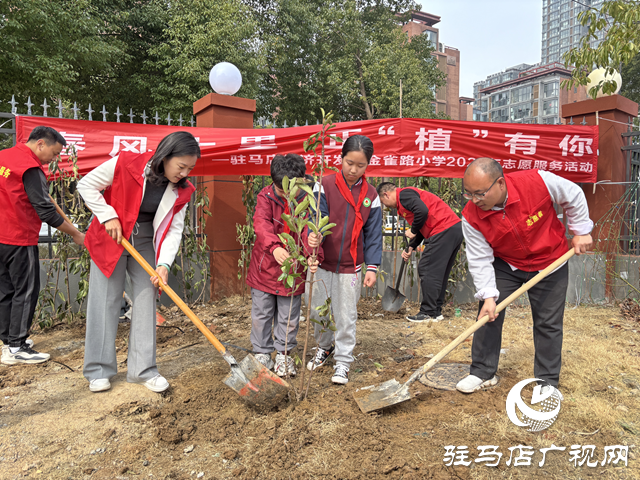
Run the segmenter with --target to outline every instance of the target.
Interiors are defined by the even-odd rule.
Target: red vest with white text
[[[461,221],[459,217],[455,214],[447,204],[437,196],[427,191],[412,187],[396,188],[397,209],[399,214],[403,216],[409,224],[413,225],[414,214],[402,206],[400,199],[400,192],[404,190],[412,190],[416,191],[429,210],[427,220],[423,225],[420,231],[425,240],[440,233]]]
[[[106,202],[115,209],[121,223],[123,232],[123,238],[129,239],[132,233],[139,214],[145,179],[144,171],[154,152],[139,154],[128,152],[121,152],[117,161],[112,185],[106,188],[103,195]],[[105,276],[110,277],[124,249],[123,245],[118,245],[107,233],[105,228],[95,216],[85,236],[85,245],[93,260]],[[177,197],[170,215],[169,226],[177,212],[186,206],[195,188],[191,183],[187,181],[188,187],[176,189]],[[169,229],[167,226],[162,233],[162,238],[156,240],[156,260],[157,260],[162,244]]]
[[[25,171],[34,167],[44,170],[41,162],[26,144],[19,144],[14,147],[0,151],[0,243],[9,245],[28,246],[38,245],[39,233],[42,222],[31,204],[24,188],[23,175]]]
[[[568,245],[563,224],[558,219],[547,187],[537,170],[526,170],[505,175],[508,197],[505,209],[484,211],[474,205],[472,201],[468,202],[462,212],[464,217],[472,227],[481,232],[494,251],[494,256],[500,258],[518,269],[529,272],[542,270],[567,252]]]

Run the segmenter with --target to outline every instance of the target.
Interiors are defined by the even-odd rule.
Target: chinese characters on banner
[[[417,176],[461,178],[466,168],[475,158],[490,157],[499,161],[506,173],[529,169],[550,171],[575,182],[592,183],[597,181],[598,129],[594,126],[513,124],[414,119],[385,119],[339,123],[330,131],[344,140],[350,136],[361,134],[370,137],[374,144],[374,153],[367,171],[368,176],[404,177]],[[154,150],[162,138],[174,131],[190,131],[200,142],[202,156],[192,174],[196,176],[215,175],[269,175],[271,161],[276,154],[297,153],[303,156],[309,166],[318,160],[302,151],[303,142],[320,129],[319,125],[276,129],[230,129],[148,125],[35,117],[17,116],[17,140],[24,143],[35,125],[48,125],[58,130],[77,153],[80,173],[85,174],[93,168],[123,151],[139,153]],[[340,167],[342,142],[327,138],[325,153],[329,166]]]
[[[478,453],[475,459],[471,457],[470,448],[466,446],[458,446],[450,445],[445,447],[445,452],[443,461],[446,466],[469,466],[473,463],[481,464],[490,467],[498,466],[502,459],[506,466],[532,466],[536,450],[530,446],[520,445],[508,448],[508,454],[503,455],[498,445],[485,445],[477,447]],[[603,455],[597,454],[595,445],[573,445],[569,448],[565,447],[558,447],[552,444],[549,448],[539,448],[539,454],[535,456],[537,465],[542,468],[550,455],[564,455],[574,467],[583,466],[591,467],[611,465],[619,466],[628,465],[628,446],[619,445],[605,446]],[[564,452],[562,453],[550,453],[552,452]]]

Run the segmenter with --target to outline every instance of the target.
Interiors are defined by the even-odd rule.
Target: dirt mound
[[[126,382],[127,324],[120,324],[116,341],[119,371],[110,391],[92,394],[82,374],[84,326],[63,326],[35,335],[36,348],[52,353],[52,361],[44,365],[0,367],[0,475],[1,479],[34,478],[61,479],[133,479],[137,478],[188,479],[426,479],[519,477],[583,478],[594,474],[604,478],[637,478],[637,460],[631,447],[628,467],[607,465],[592,469],[571,464],[568,452],[572,445],[596,445],[596,459],[602,462],[604,445],[636,445],[640,431],[639,393],[640,363],[636,347],[640,336],[634,329],[611,328],[614,308],[582,308],[567,311],[565,318],[565,351],[560,389],[566,395],[558,421],[546,431],[533,435],[511,424],[505,414],[505,398],[515,382],[531,376],[533,360],[530,310],[512,307],[507,314],[499,373],[501,381],[495,388],[469,395],[435,389],[416,382],[411,389],[411,400],[372,414],[362,414],[352,396],[359,389],[395,378],[401,383],[475,320],[476,305],[463,308],[461,318],[448,309],[446,321],[433,324],[410,324],[403,316],[418,309],[414,304],[395,315],[382,311],[378,301],[367,299],[360,301],[355,359],[347,386],[332,385],[330,364],[313,374],[307,401],[297,402],[292,397],[270,412],[261,412],[243,403],[236,393],[221,383],[230,367],[177,309],[164,309],[165,324],[158,331],[158,363],[160,372],[168,378],[172,388],[160,395]],[[196,309],[197,314],[224,342],[250,349],[250,304],[238,298]],[[537,450],[530,467],[506,466],[512,446],[528,445]],[[498,445],[503,456],[500,466],[493,468],[474,463],[480,445]],[[471,466],[447,466],[443,460],[446,446],[468,446]],[[470,363],[470,342],[465,342],[444,361]],[[539,450],[553,445],[566,447],[566,455],[550,457],[542,468]],[[239,361],[246,353],[230,348]],[[303,323],[299,336],[300,345],[307,325]],[[290,380],[299,390],[299,379]]]

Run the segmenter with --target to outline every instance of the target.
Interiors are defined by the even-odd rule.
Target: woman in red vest
[[[197,140],[189,132],[174,132],[163,139],[155,152],[139,154],[124,152],[94,169],[78,183],[78,190],[95,216],[86,235],[85,245],[92,257],[88,299],[84,368],[83,374],[90,382],[90,392],[106,391],[111,387],[110,380],[117,372],[115,341],[126,273],[130,275],[133,291],[133,307],[128,347],[127,378],[129,382],[142,384],[154,392],[161,392],[170,387],[168,381],[158,373],[155,356],[156,348],[155,308],[158,280],[149,276],[133,257],[120,244],[123,238],[127,238],[149,264],[157,266],[156,271],[166,284],[170,267],[179,248],[182,235],[187,204],[195,188],[186,178],[201,156]]]

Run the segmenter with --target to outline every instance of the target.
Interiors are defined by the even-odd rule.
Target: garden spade
[[[428,371],[489,320],[488,314],[468,328],[446,347],[421,368],[417,369],[405,383],[401,385],[397,380],[393,379],[376,386],[364,387],[360,391],[365,390],[369,392],[354,397],[362,412],[367,413],[404,402],[411,398],[409,388],[414,382]],[[549,274],[572,257],[575,252],[573,248],[539,273],[504,300],[497,306],[495,312],[499,313],[523,293],[527,291]]]
[[[406,299],[405,295],[401,294],[399,290],[400,284],[403,274],[406,262],[403,260],[400,267],[396,282],[395,290],[388,285],[381,300],[382,309],[389,312],[395,313],[399,311]]]
[[[257,406],[269,408],[274,407],[286,397],[290,388],[289,384],[262,365],[252,354],[248,354],[239,364],[225,347],[202,322],[195,314],[169,286],[164,284],[157,273],[125,238],[121,243],[129,253],[145,270],[149,275],[158,277],[162,289],[176,304],[204,335],[221,354],[226,362],[230,365],[231,370],[223,382],[241,396],[244,401]]]
[[[395,313],[399,311],[407,297],[400,293],[399,289],[401,280],[403,276],[404,268],[406,263],[403,258],[397,278],[395,289],[388,286],[381,300],[381,305],[383,310]],[[408,244],[405,237],[405,251],[409,250]]]
[[[243,400],[250,404],[264,408],[273,408],[286,397],[290,388],[288,383],[270,371],[251,354],[247,355],[242,362],[238,363],[222,344],[175,292],[169,286],[164,284],[161,278],[149,264],[125,238],[121,244],[129,253],[144,269],[149,275],[157,277],[160,283],[160,287],[175,303],[195,325],[221,354],[226,362],[230,365],[231,371],[224,380],[225,384],[238,393]],[[57,210],[67,221],[71,222],[53,199],[51,198]]]

